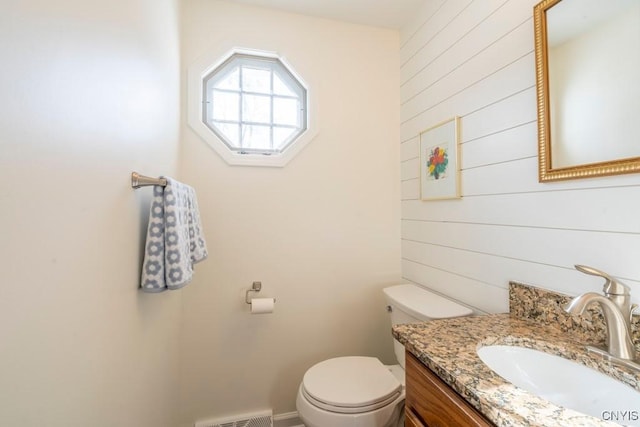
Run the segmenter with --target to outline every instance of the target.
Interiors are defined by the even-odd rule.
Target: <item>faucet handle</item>
[[[630,296],[630,288],[624,284],[616,280],[606,273],[589,266],[581,265],[573,265],[579,271],[586,274],[597,276],[604,278],[606,281],[603,287],[603,291],[605,295],[613,295]]]

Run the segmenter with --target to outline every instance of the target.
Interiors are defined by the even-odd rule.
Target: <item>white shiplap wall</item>
[[[537,0],[430,0],[402,32],[401,58],[401,143],[402,231],[402,266],[404,278],[454,298],[483,312],[502,312],[508,310],[507,282],[514,280],[570,294],[601,290],[601,280],[574,271],[575,263],[590,265],[608,272],[631,286],[634,302],[640,302],[640,174],[540,184],[537,177],[537,143],[534,44],[532,10]],[[418,132],[457,115],[461,118],[461,163],[462,199],[424,202],[419,196]]]

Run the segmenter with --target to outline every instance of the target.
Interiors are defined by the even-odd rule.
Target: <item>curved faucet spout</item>
[[[565,311],[571,314],[581,315],[590,303],[598,303],[602,309],[604,316],[607,329],[607,346],[609,354],[620,359],[635,360],[635,348],[631,338],[629,323],[629,319],[616,304],[606,297],[597,293],[589,292],[576,297],[568,304],[564,307]]]
[[[607,298],[605,296],[598,294],[594,292],[588,292],[580,295],[572,299],[564,308],[567,313],[579,315],[583,314],[588,305],[592,303],[600,303],[608,306],[613,303]]]

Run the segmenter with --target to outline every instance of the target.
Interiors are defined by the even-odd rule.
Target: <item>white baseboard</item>
[[[273,427],[305,427],[299,417],[297,412],[291,412],[287,413],[279,414],[273,416]]]

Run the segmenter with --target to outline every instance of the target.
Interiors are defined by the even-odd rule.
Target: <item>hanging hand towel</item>
[[[141,283],[142,290],[146,292],[159,292],[181,288],[192,280],[194,264],[205,259],[208,255],[202,229],[195,190],[191,187],[170,178],[165,177],[167,182],[166,187],[154,186],[154,197],[151,205]]]

